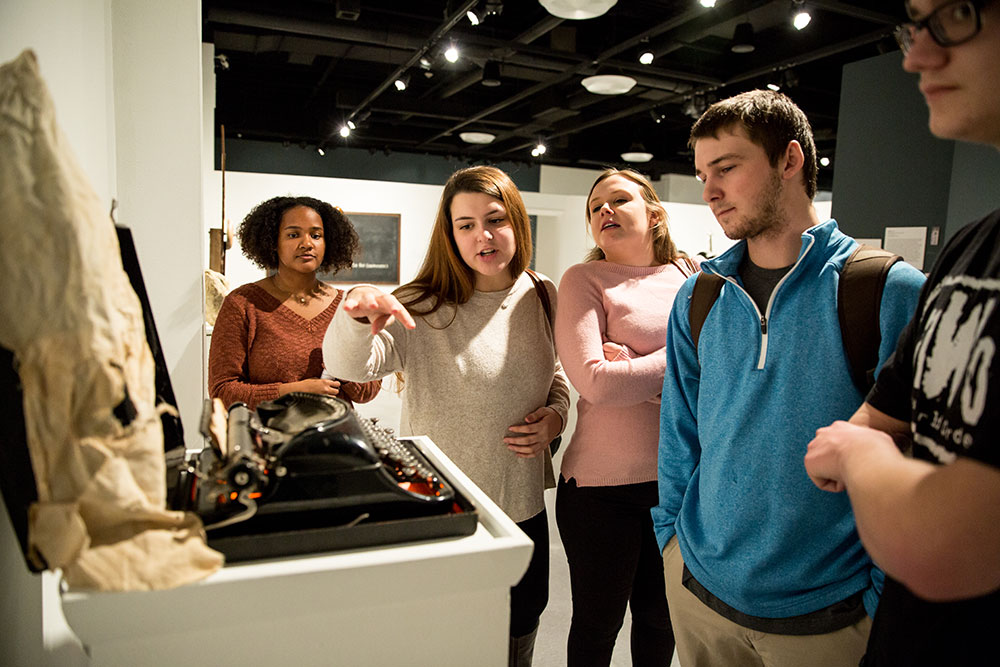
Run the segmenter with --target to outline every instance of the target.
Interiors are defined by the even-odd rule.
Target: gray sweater
[[[428,316],[415,316],[416,328],[410,331],[395,322],[373,338],[368,324],[360,323],[338,308],[324,339],[323,353],[326,370],[335,376],[356,381],[370,381],[402,370],[405,380],[400,435],[426,435],[517,523],[543,511],[543,489],[552,485],[551,464],[547,455],[530,459],[518,458],[501,439],[508,435],[507,426],[524,423],[525,415],[545,405],[557,411],[565,424],[569,406],[569,392],[566,378],[555,356],[550,328],[530,278],[523,273],[509,289],[496,292],[475,292],[469,301],[457,307],[445,306]],[[552,281],[542,277],[554,307],[556,291]]]

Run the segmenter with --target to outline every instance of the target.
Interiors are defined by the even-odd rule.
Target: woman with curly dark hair
[[[356,383],[323,377],[322,346],[323,337],[344,293],[317,279],[317,271],[337,271],[350,267],[359,244],[353,225],[341,210],[315,198],[281,196],[259,203],[242,222],[237,232],[244,255],[267,272],[269,276],[233,290],[224,300],[214,326],[209,361],[209,394],[228,405],[241,401],[253,409],[259,403],[296,391],[329,395],[360,403],[370,401],[379,392],[381,381]]]

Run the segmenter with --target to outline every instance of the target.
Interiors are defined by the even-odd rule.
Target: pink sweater
[[[675,295],[689,273],[672,264],[650,267],[631,267],[601,260],[576,265],[567,270],[561,279],[555,331],[557,351],[569,380],[579,393],[576,428],[562,460],[561,473],[566,479],[575,478],[579,486],[607,486],[639,483],[657,480],[659,401],[665,367],[665,341],[669,314]],[[606,341],[626,347],[627,351],[609,362],[602,347]]]

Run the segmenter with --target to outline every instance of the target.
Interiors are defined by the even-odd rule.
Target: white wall
[[[112,4],[112,45],[114,73],[115,147],[120,222],[132,227],[139,259],[185,429],[185,439],[189,448],[202,447],[198,426],[205,391],[203,379],[203,297],[202,276],[205,239],[202,204],[202,82],[201,9],[199,0],[114,0]]]
[[[113,128],[113,102],[110,92],[111,70],[109,0],[3,0],[0,4],[0,62],[9,62],[27,47],[33,49],[38,57],[41,73],[48,85],[61,126],[75,155],[99,196],[109,204],[114,191],[114,171],[113,156],[109,150]]]

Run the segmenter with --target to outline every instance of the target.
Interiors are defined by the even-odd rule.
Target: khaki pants
[[[827,634],[798,636],[767,633],[748,629],[725,618],[708,607],[682,585],[683,562],[675,536],[668,543],[663,552],[666,592],[680,665],[686,667],[856,667],[864,653],[872,621],[866,616],[856,624]]]

